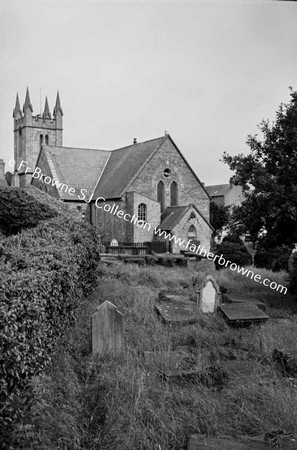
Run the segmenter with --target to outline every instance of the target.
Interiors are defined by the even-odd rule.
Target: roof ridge
[[[111,153],[111,150],[106,150],[91,148],[72,147],[70,146],[61,146],[53,145],[55,146],[48,145],[44,145],[44,147],[51,148],[71,149],[80,150],[98,151],[106,152],[107,153]]]
[[[168,136],[162,136],[155,138],[151,139],[141,142],[133,144],[127,145],[129,146],[122,147],[112,150],[111,151],[111,152],[115,152],[117,151],[126,149],[130,147],[135,147],[139,145],[145,144],[149,142],[151,142],[157,140],[164,139]]]

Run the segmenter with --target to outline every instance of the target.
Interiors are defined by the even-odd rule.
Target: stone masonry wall
[[[44,182],[44,176],[40,182],[40,175],[39,178],[32,178],[32,185],[58,199],[60,198],[56,187],[51,185],[53,184],[52,183],[46,184]],[[53,176],[51,170],[48,164],[47,160],[43,151],[40,153],[40,157],[38,161],[38,166],[41,170],[41,173],[45,175],[45,176],[49,176],[52,180]]]
[[[138,206],[142,203],[146,204],[147,210],[147,215],[146,222],[147,220],[147,225],[143,227],[139,227],[136,225],[134,225],[134,242],[147,242],[152,241],[154,234],[154,230],[160,223],[160,203],[156,201],[139,194],[135,192],[132,192],[133,198],[133,208],[132,213],[138,218]]]
[[[212,231],[210,227],[207,224],[201,217],[194,208],[190,208],[177,226],[172,230],[172,234],[173,234],[178,238],[185,241],[185,247],[188,241],[188,231],[191,225],[194,225],[197,231],[197,240],[200,241],[201,246],[203,245],[207,252],[210,250],[211,235]],[[186,249],[175,243],[173,239],[172,249],[173,253],[179,253],[180,251]],[[190,218],[191,213],[195,213],[195,218]]]
[[[165,185],[165,208],[170,206],[170,186],[173,181],[176,181],[178,185],[178,205],[183,206],[193,204],[198,208],[207,220],[209,220],[209,198],[200,184],[190,169],[168,137],[159,150],[152,158],[144,168],[138,175],[136,179],[129,185],[129,190],[135,191],[146,196],[157,200],[157,185],[161,179]],[[164,176],[164,169],[169,168],[171,171],[169,178]]]
[[[95,226],[101,236],[102,242],[109,242],[113,239],[115,239],[119,242],[127,242],[128,229],[131,224],[122,218],[108,212],[103,209],[104,205],[110,205],[111,209],[113,205],[115,205],[114,210],[118,205],[118,211],[121,210],[126,211],[126,203],[125,199],[118,199],[120,200],[101,201],[97,203],[98,207],[95,204],[95,202],[91,204],[92,211],[91,214],[92,218],[92,222]]]

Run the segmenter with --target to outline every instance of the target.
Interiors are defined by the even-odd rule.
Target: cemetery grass
[[[297,390],[281,374],[272,357],[273,349],[289,342],[296,342],[297,332],[296,301],[287,295],[279,294],[227,269],[216,272],[211,262],[203,261],[188,268],[144,267],[120,263],[109,267],[100,264],[98,270],[98,285],[81,308],[78,326],[62,345],[49,373],[33,379],[29,389],[33,406],[14,434],[14,448],[62,449],[146,450],[185,449],[189,434],[201,434],[205,436],[247,436],[257,438],[277,439],[281,435],[297,435]],[[229,328],[220,316],[215,315],[201,316],[198,324],[170,327],[161,323],[154,311],[154,305],[161,289],[196,300],[192,277],[201,277],[202,272],[213,274],[219,283],[233,293],[253,294],[267,305],[267,312],[271,317],[288,319],[263,326],[238,330]],[[125,317],[125,333],[126,353],[124,357],[93,358],[90,353],[90,315],[106,300],[115,304]],[[186,368],[199,371],[204,375],[198,379],[169,380],[161,376],[158,362],[145,363],[144,351],[169,351],[188,344],[191,351]],[[226,367],[235,361],[245,364],[250,373],[238,375],[228,373]],[[257,270],[262,276],[286,285],[286,274]]]

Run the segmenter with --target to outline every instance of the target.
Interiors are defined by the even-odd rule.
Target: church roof
[[[185,206],[175,206],[167,207],[163,213],[161,220],[161,224],[157,227],[163,230],[168,231],[172,231],[179,223],[186,213],[192,208],[196,209],[195,210],[206,223],[210,228],[213,228],[207,220],[202,214],[196,207],[193,203],[189,205]]]
[[[186,205],[188,206],[181,206],[167,207],[163,213],[161,223],[158,228],[159,228],[163,230],[170,231],[174,229],[174,228],[180,221],[184,215],[190,207],[190,205]]]
[[[211,197],[216,196],[222,196],[226,194],[230,189],[230,184],[222,184],[220,185],[216,185],[206,186],[205,188],[208,193]]]
[[[104,172],[98,184],[94,194],[94,198],[103,197],[106,199],[121,197],[128,186],[145,164],[147,161],[163,143],[168,138],[166,136],[132,145],[112,151]]]
[[[63,189],[59,188],[58,191],[61,199],[66,200],[75,200],[76,195],[81,195],[80,189],[84,189],[88,192],[83,192],[86,197],[85,201],[88,201],[95,189],[99,178],[100,178],[110,156],[110,152],[96,149],[85,149],[69,147],[61,147],[43,146],[44,153],[46,157],[52,173],[52,177],[59,182],[63,183],[70,188],[75,188],[75,194],[71,195]]]
[[[161,137],[139,143],[134,143],[126,147],[111,151],[92,149],[75,148],[71,147],[43,146],[40,154],[44,151],[54,178],[56,177],[58,181],[76,189],[78,196],[81,189],[87,189],[86,200],[87,202],[91,196],[93,200],[102,197],[106,199],[119,198],[129,189],[129,186],[142,169],[168,138],[170,140],[187,164],[185,159],[169,135],[166,135]],[[62,200],[75,200],[75,196],[57,189]],[[207,195],[209,195],[195,173],[192,172],[204,190]]]

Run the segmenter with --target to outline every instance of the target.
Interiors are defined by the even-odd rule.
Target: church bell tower
[[[21,111],[20,107],[19,98],[17,93],[15,107],[13,111],[14,127],[14,150],[15,170],[12,184],[15,186],[26,187],[30,185],[32,177],[37,161],[40,150],[42,145],[57,146],[62,146],[63,128],[63,112],[60,101],[59,92],[57,92],[56,103],[53,112],[53,117],[51,114],[46,96],[43,114],[33,116],[33,108],[30,99],[29,91],[27,87],[25,102]],[[26,161],[26,163],[18,172],[18,169],[22,161]],[[25,173],[26,167],[30,169]]]

